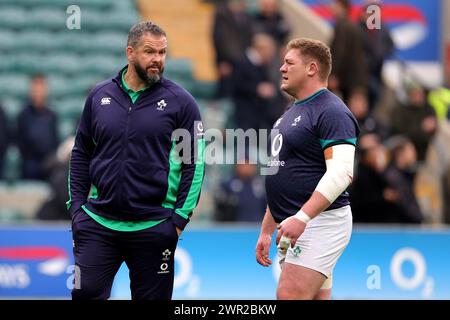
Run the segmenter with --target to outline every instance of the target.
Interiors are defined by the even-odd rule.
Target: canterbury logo
[[[109,105],[111,102],[111,98],[109,97],[105,97],[101,99],[101,105]]]

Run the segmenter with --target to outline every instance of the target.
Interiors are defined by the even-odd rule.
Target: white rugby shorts
[[[322,287],[323,289],[332,287],[332,273],[337,261],[350,241],[352,230],[352,214],[350,206],[345,206],[340,208],[322,212],[308,223],[303,234],[299,237],[293,249],[289,244],[287,251],[282,249],[282,242],[279,243],[277,253],[281,268],[285,262],[305,267],[322,273],[327,279]]]

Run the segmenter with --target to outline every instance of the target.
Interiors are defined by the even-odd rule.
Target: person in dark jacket
[[[392,109],[391,118],[391,126],[392,134],[397,135],[404,135],[410,139],[416,148],[418,161],[425,161],[429,145],[437,130],[438,122],[434,108],[429,105],[426,98],[426,94],[424,88],[418,83],[411,82],[407,84],[407,99],[406,103],[399,103]]]
[[[218,82],[217,95],[218,98],[226,98],[230,97],[232,88],[232,76],[235,69],[235,63],[244,56],[246,48],[250,45],[253,32],[253,28],[252,17],[246,11],[246,3],[242,0],[224,0],[217,5],[213,20],[212,39],[216,57],[216,64],[219,78]]]
[[[43,160],[57,149],[59,142],[57,114],[47,106],[47,100],[48,89],[46,79],[43,75],[39,74],[33,76],[31,80],[30,91],[30,100],[19,115],[18,118],[16,137],[22,161],[22,179],[44,180],[47,178],[43,169]]]
[[[414,180],[415,174],[414,170],[417,164],[417,152],[412,142],[407,137],[401,136],[393,136],[386,143],[391,153],[391,162],[386,171],[385,175],[388,183],[396,192],[398,196],[394,203],[394,207],[391,214],[395,215],[400,223],[421,223],[423,220],[423,216],[416,197],[414,189]]]
[[[359,26],[363,40],[363,55],[368,71],[369,78],[368,85],[368,100],[370,110],[373,110],[379,99],[383,84],[382,71],[385,60],[393,54],[395,49],[394,43],[390,34],[389,27],[380,22],[380,28],[367,28],[367,22],[369,15],[367,8],[371,5],[381,6],[381,1],[377,0],[372,0],[367,2],[364,6],[360,16]]]
[[[334,35],[330,47],[333,56],[332,67],[332,71],[329,82],[329,86],[330,90],[338,92],[342,95],[343,100],[347,103],[353,93],[357,90],[367,90],[368,84],[368,70],[364,56],[363,40],[362,35],[357,25],[350,20],[349,15],[351,4],[351,0],[334,0],[332,8],[336,19],[336,23],[334,31]]]
[[[163,76],[168,43],[165,31],[152,22],[143,21],[133,26],[129,32],[126,50],[128,63],[115,78],[106,80],[96,85],[88,95],[78,128],[70,161],[68,210],[72,218],[75,264],[75,284],[72,294],[72,299],[107,299],[110,295],[113,279],[121,264],[125,262],[130,270],[131,292],[132,299],[171,299],[174,279],[174,255],[179,235],[186,226],[199,199],[204,173],[204,151],[203,126],[198,106],[193,97],[181,87]]]
[[[352,95],[348,102],[348,107],[358,121],[359,127],[360,125],[361,134],[372,133],[378,134],[381,140],[387,139],[390,133],[389,128],[379,121],[369,107],[368,98],[366,92],[363,90],[356,90]]]
[[[233,75],[233,83],[232,98],[234,106],[234,118],[236,127],[244,130],[251,129],[267,129],[271,127],[273,123],[281,114],[280,106],[277,99],[279,93],[276,85],[270,77],[269,64],[275,56],[276,48],[274,41],[271,37],[265,34],[256,34],[253,38],[252,45],[246,51],[245,57],[236,63],[236,69]],[[274,116],[271,115],[278,110],[279,112]]]
[[[393,213],[394,203],[398,198],[398,194],[395,189],[390,186],[386,178],[385,173],[388,164],[387,157],[387,150],[381,143],[377,134],[369,133],[360,137],[358,144],[358,164],[354,181],[351,187],[350,195],[354,221],[362,223],[383,223],[398,222],[397,216]]]
[[[256,33],[264,33],[268,34],[276,41],[278,49],[285,45],[288,36],[291,30],[291,28],[288,22],[281,13],[278,6],[278,0],[259,0],[259,10],[254,18],[254,29]]]

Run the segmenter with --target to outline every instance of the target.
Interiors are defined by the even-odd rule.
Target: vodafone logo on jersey
[[[272,156],[274,157],[278,156],[281,150],[283,143],[283,137],[281,133],[278,133],[273,140],[271,150]]]
[[[267,164],[268,167],[281,167],[285,166],[285,161],[279,161],[278,157],[283,145],[283,137],[281,133],[278,133],[273,139],[272,141],[271,150],[272,159],[269,160]]]

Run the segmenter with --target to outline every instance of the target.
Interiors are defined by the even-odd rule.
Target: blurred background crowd
[[[63,0],[0,0],[0,222],[36,220],[69,220],[66,210],[68,163],[78,120],[88,91],[97,82],[113,76],[126,62],[124,50],[129,27],[141,19],[150,19],[168,31],[169,49],[165,75],[183,86],[194,95],[200,106],[206,128],[225,129],[270,129],[292,101],[279,91],[280,75],[279,70],[287,41],[294,37],[310,37],[319,38],[329,44],[333,55],[333,68],[328,87],[344,100],[359,122],[361,133],[358,142],[354,180],[350,192],[355,223],[450,224],[450,66],[445,67],[445,57],[440,60],[440,77],[431,84],[397,55],[399,45],[382,19],[380,29],[367,28],[368,5],[376,4],[383,9],[384,2],[339,0],[317,1],[320,8],[309,5],[312,1],[282,0],[238,0],[220,1],[180,0],[173,1],[83,0],[76,1],[81,11],[80,28],[72,30],[66,27],[69,3]],[[259,174],[259,165],[245,161],[236,165],[207,165],[201,200],[193,217],[194,221],[261,222],[265,209],[264,177]],[[384,71],[388,61],[398,64],[396,82]]]

